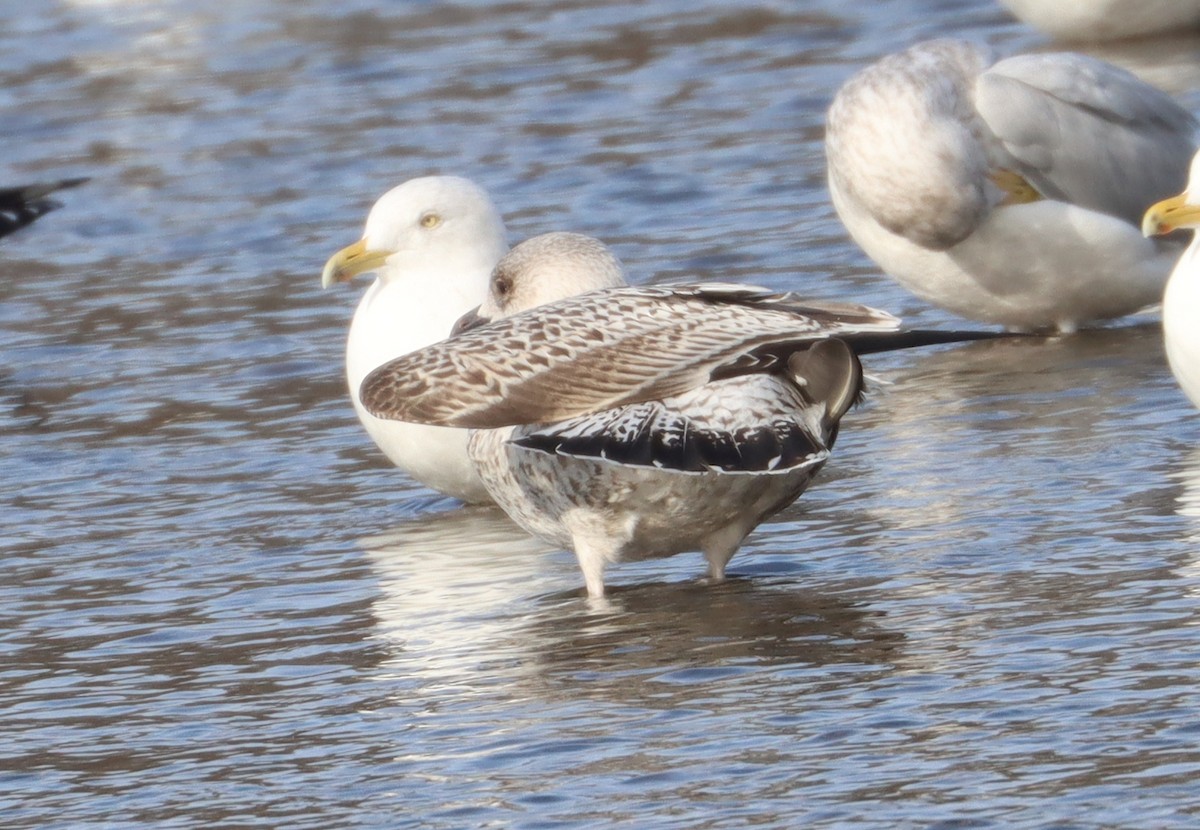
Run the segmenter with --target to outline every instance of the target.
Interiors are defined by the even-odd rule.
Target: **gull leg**
[[[602,557],[585,556],[582,551],[577,551],[577,558],[583,574],[589,598],[595,599],[603,597],[605,592],[603,577],[603,568],[606,563]]]
[[[599,598],[605,595],[604,570],[608,563],[619,560],[619,543],[607,538],[583,537],[576,535],[572,541],[578,563],[583,575],[589,598]]]
[[[734,524],[726,526],[708,537],[703,547],[703,551],[709,567],[709,579],[714,583],[724,581],[726,565],[739,548],[748,530],[742,526]]]
[[[576,510],[563,515],[563,523],[571,534],[572,546],[585,581],[589,598],[596,599],[604,596],[605,592],[603,573],[608,564],[620,561],[623,552],[631,537],[632,529],[613,525],[594,512],[587,510]]]

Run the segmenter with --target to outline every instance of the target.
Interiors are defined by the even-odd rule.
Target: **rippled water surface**
[[[823,183],[822,114],[837,85],[863,63],[927,36],[964,33],[1008,52],[1047,45],[987,0],[878,2],[339,2],[50,0],[0,5],[0,105],[6,182],[88,174],[59,211],[0,244],[0,466],[5,484],[0,503],[0,813],[5,827],[459,827],[1194,826],[1200,819],[1200,422],[1167,373],[1155,319],[1062,339],[982,344],[870,359],[873,395],[845,420],[837,455],[808,495],[751,537],[723,586],[698,585],[698,555],[616,567],[609,607],[588,606],[572,556],[527,539],[496,512],[462,508],[414,485],[385,463],[358,426],[343,389],[341,348],[358,290],[320,291],[317,273],[328,254],[357,238],[367,207],[388,186],[431,171],[469,175],[493,191],[515,239],[554,228],[593,233],[612,243],[637,279],[730,278],[887,307],[921,324],[953,324],[877,275],[833,218]],[[1198,107],[1195,42],[1108,52]]]

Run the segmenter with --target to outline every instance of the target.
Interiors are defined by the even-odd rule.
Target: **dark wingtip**
[[[450,336],[456,336],[468,331],[482,326],[491,322],[490,318],[479,315],[479,306],[477,306],[458,318],[451,329]]]
[[[89,177],[78,177],[47,182],[0,189],[0,236],[5,236],[30,224],[40,217],[62,206],[60,202],[46,197],[51,193],[64,189],[75,187],[89,181]]]
[[[859,355],[955,343],[988,340],[1019,338],[1045,338],[1047,334],[1003,331],[910,329],[893,332],[873,332],[842,336]]]

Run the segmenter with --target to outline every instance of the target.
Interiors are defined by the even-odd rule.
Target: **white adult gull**
[[[1200,0],[1000,0],[1016,17],[1057,39],[1068,41],[1103,41],[1200,30]]]
[[[863,391],[862,370],[850,343],[861,337],[867,349],[905,337],[893,315],[859,305],[803,302],[761,289],[723,284],[627,287],[620,263],[600,242],[577,234],[554,233],[518,244],[495,268],[486,302],[459,335],[386,364],[368,376],[360,391],[364,405],[378,417],[473,428],[468,449],[491,496],[518,523],[534,534],[575,552],[590,596],[604,594],[604,569],[609,563],[700,550],[707,557],[709,578],[718,581],[748,532],[798,497],[830,455],[841,418]]]
[[[853,238],[882,269],[919,297],[962,316],[1015,329],[1071,331],[1089,322],[1122,316],[1158,302],[1179,249],[1173,242],[1145,240],[1138,230],[1146,207],[1183,187],[1197,139],[1197,121],[1168,96],[1118,68],[1086,56],[1064,53],[1017,56],[993,64],[987,50],[963,41],[937,39],[887,57],[857,73],[839,90],[828,112],[826,143],[829,187],[835,209]]]
[[[416,480],[441,492],[470,502],[488,501],[487,493],[466,454],[467,431],[378,419],[364,409],[357,390],[370,371],[390,359],[438,341],[448,335],[457,319],[484,301],[492,269],[508,249],[504,224],[495,205],[483,189],[462,177],[436,176],[412,179],[385,193],[370,210],[362,239],[331,256],[323,269],[322,284],[326,287],[372,271],[377,277],[360,300],[351,323],[346,348],[346,372],[353,405],[366,431],[390,460]]]
[[[1194,233],[1191,243],[1176,264],[1165,290],[1162,319],[1166,354],[1172,371],[1183,390],[1196,407],[1200,407],[1200,233]],[[1200,152],[1192,161],[1187,189],[1180,195],[1166,199],[1150,207],[1143,220],[1143,232],[1148,236],[1164,234],[1177,229],[1200,230]]]

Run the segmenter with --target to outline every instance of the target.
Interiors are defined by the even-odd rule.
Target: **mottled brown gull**
[[[1143,219],[1143,232],[1148,236],[1168,233],[1178,229],[1193,230],[1192,241],[1177,263],[1168,282],[1163,301],[1163,324],[1165,349],[1170,367],[1181,387],[1195,406],[1200,407],[1200,231],[1200,182],[1200,152],[1192,161],[1188,185],[1184,192],[1153,205]]]
[[[466,501],[487,501],[488,496],[466,453],[466,431],[379,419],[367,412],[359,399],[358,388],[368,373],[383,362],[446,337],[457,319],[483,301],[492,269],[507,250],[506,231],[498,210],[483,189],[462,177],[438,176],[412,179],[384,194],[371,208],[362,239],[334,254],[325,265],[321,283],[326,287],[372,271],[378,275],[357,306],[350,328],[346,348],[346,372],[353,405],[368,434],[393,463],[423,484]]]
[[[604,594],[603,570],[608,563],[702,550],[711,579],[719,580],[745,536],[765,519],[797,499],[827,459],[843,415],[862,393],[862,372],[857,356],[841,338],[900,337],[898,320],[885,312],[851,304],[809,303],[761,289],[721,284],[628,288],[618,260],[596,239],[558,232],[534,238],[514,248],[495,269],[487,299],[467,331],[385,365],[368,376],[360,391],[364,405],[378,417],[473,428],[468,449],[492,497],[513,519],[534,534],[575,551],[591,597]]]
[[[1150,204],[1182,188],[1196,143],[1197,121],[1165,94],[1103,61],[1074,54],[1021,55],[994,63],[986,50],[964,41],[942,40],[923,43],[885,58],[854,75],[839,91],[828,113],[826,145],[830,192],[835,208],[853,238],[880,267],[919,297],[965,317],[1012,328],[1071,331],[1088,322],[1122,316],[1158,302],[1179,249],[1174,243],[1145,240],[1139,231],[1141,215]]]

